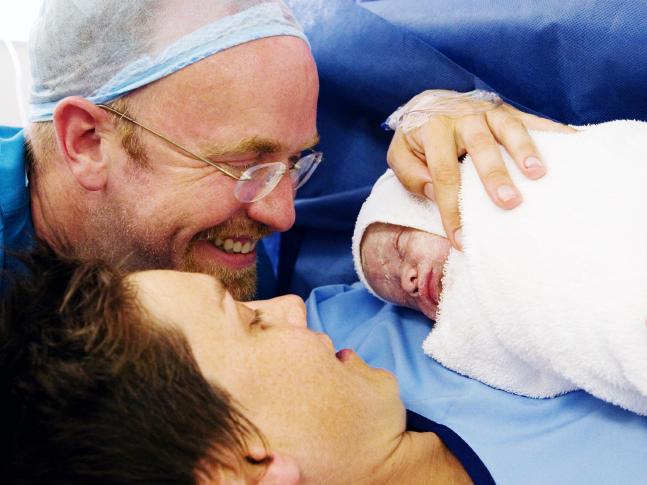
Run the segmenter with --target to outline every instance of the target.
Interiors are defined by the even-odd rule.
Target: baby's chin
[[[417,308],[415,309],[419,311],[432,320],[436,321],[437,312],[437,308],[434,304],[433,306],[424,308]]]
[[[428,318],[435,321],[437,314],[437,307],[434,303],[430,302],[421,301],[420,299],[415,299],[417,300],[409,301],[405,306],[411,309],[419,312],[423,314]]]

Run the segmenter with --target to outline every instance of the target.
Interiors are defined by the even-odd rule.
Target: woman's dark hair
[[[3,298],[0,304],[0,398],[4,408],[1,414],[0,474],[3,483],[42,484],[122,484],[195,483],[198,478],[211,476],[219,467],[236,468],[244,456],[245,441],[252,436],[260,436],[257,429],[240,413],[227,393],[205,379],[197,365],[187,341],[179,330],[156,324],[140,307],[124,273],[101,262],[82,262],[58,257],[47,250],[41,250],[27,261],[28,271]]]

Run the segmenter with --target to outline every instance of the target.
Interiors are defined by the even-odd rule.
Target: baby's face
[[[362,265],[366,278],[377,294],[388,301],[420,311],[430,318],[435,319],[442,287],[441,282],[443,268],[451,246],[446,238],[419,230],[390,224],[374,223],[365,231],[360,248]]]

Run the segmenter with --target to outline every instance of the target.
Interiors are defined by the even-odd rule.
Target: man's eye
[[[293,169],[302,157],[302,153],[298,153],[288,158],[288,168],[289,170]]]
[[[254,160],[246,160],[248,161],[232,162],[220,162],[220,165],[223,165],[239,173],[241,173],[257,164],[258,162]]]

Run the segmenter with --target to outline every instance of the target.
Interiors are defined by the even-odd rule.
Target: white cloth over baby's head
[[[376,182],[371,193],[363,205],[358,216],[354,231],[352,243],[352,249],[355,268],[359,278],[369,291],[378,298],[382,299],[371,287],[364,274],[361,262],[360,246],[365,231],[372,223],[381,223],[397,225],[417,229],[444,237],[446,237],[439,211],[436,205],[428,199],[410,193],[402,186],[392,170],[388,169]]]

